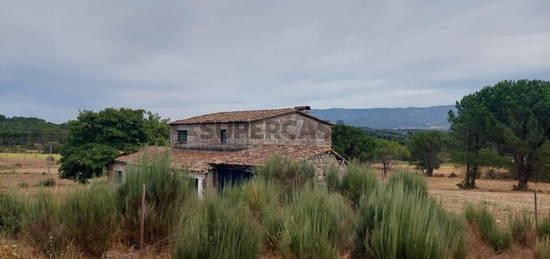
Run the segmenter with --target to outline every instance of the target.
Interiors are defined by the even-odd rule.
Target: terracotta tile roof
[[[329,147],[319,146],[297,145],[263,145],[251,149],[238,151],[216,151],[202,150],[180,149],[175,149],[163,147],[149,147],[133,154],[118,157],[115,161],[128,162],[137,159],[148,153],[149,154],[168,150],[170,152],[171,166],[181,168],[187,168],[192,171],[197,172],[205,172],[212,168],[214,164],[225,165],[254,166],[259,166],[264,165],[267,160],[274,156],[280,156],[295,161],[302,161],[320,154],[330,152],[337,156],[339,159],[343,159]]]
[[[270,118],[295,112],[297,112],[308,117],[315,119],[324,123],[331,124],[331,123],[312,116],[302,111],[309,109],[309,106],[290,108],[262,110],[240,111],[220,112],[207,114],[171,122],[170,124],[174,125],[181,124],[192,124],[215,123],[242,122],[251,122]]]
[[[124,162],[129,162],[134,161],[141,158],[146,154],[150,155],[156,153],[166,151],[170,151],[170,156],[171,166],[177,168],[187,168],[192,171],[199,172],[204,172],[211,168],[209,162],[217,157],[222,157],[228,152],[218,151],[196,150],[180,149],[176,149],[165,147],[154,146],[150,146],[135,153],[118,157],[115,161]]]
[[[296,162],[305,160],[314,156],[324,153],[333,151],[330,147],[305,145],[263,145],[251,149],[233,152],[235,154],[228,154],[219,161],[213,161],[213,164],[235,165],[254,166],[259,166],[264,165],[272,156],[279,156]]]

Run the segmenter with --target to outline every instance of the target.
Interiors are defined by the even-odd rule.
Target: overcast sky
[[[0,114],[39,117],[56,122],[74,119],[80,110],[99,110],[106,107],[120,107],[143,108],[173,119],[215,111],[286,107],[298,105],[309,105],[315,108],[345,107],[350,108],[425,106],[452,104],[466,94],[505,79],[550,79],[550,0],[441,1],[293,0],[257,1],[235,0],[160,1],[38,0],[0,0]]]

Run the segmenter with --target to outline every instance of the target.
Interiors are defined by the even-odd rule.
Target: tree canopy
[[[332,128],[332,146],[335,151],[340,154],[344,157],[349,160],[357,160],[363,162],[367,161],[373,158],[372,156],[375,146],[375,139],[369,135],[367,131],[357,127],[342,125],[337,125]]]
[[[125,108],[108,108],[98,112],[88,111],[81,111],[76,120],[67,122],[69,133],[63,146],[60,170],[61,178],[67,178],[84,182],[88,179],[102,174],[105,167],[110,163],[120,154],[136,151],[141,145],[148,144],[164,145],[168,143],[169,135],[168,119],[162,119],[159,115],[140,109],[136,110]]]
[[[433,170],[439,168],[443,160],[442,154],[446,147],[448,142],[448,137],[444,132],[432,130],[428,131],[420,132],[412,136],[408,144],[408,146],[410,153],[410,161],[414,163],[417,167],[421,169],[429,176],[433,176]]]
[[[393,163],[397,160],[405,160],[409,156],[409,152],[407,148],[397,142],[383,139],[375,139],[375,147],[373,155],[375,160],[379,161],[383,166],[383,171],[384,177],[386,176],[388,171],[391,170]]]
[[[66,124],[55,124],[41,119],[30,117],[13,117],[9,118],[3,115],[0,115],[0,146],[5,147],[12,147],[21,146],[27,148],[38,148],[43,145],[51,143],[61,143],[63,139],[67,134]]]
[[[550,136],[550,82],[538,80],[520,80],[518,81],[502,81],[493,86],[486,87],[479,91],[464,97],[457,105],[457,115],[450,113],[451,130],[460,141],[466,158],[471,166],[477,167],[475,161],[481,149],[485,147],[493,148],[499,155],[508,157],[513,163],[518,179],[517,189],[527,189],[527,180],[540,170],[539,165],[547,164],[543,161],[550,158],[541,155]]]

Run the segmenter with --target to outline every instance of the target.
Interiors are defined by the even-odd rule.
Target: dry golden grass
[[[46,160],[49,155],[49,154],[38,153],[32,152],[27,152],[23,153],[0,153],[0,160],[5,159],[29,160],[33,161],[34,160]],[[59,160],[62,156],[58,154],[52,154],[55,160]]]
[[[0,192],[10,192],[22,194],[33,194],[41,192],[46,192],[63,193],[73,191],[83,187],[83,185],[67,179],[60,179],[58,175],[59,166],[54,162],[48,163],[47,159],[48,155],[35,153],[0,153]],[[52,187],[39,187],[35,185],[42,181],[49,179],[52,178],[56,181],[56,186]],[[92,180],[95,181],[106,181],[106,177]],[[57,154],[56,161],[60,158]]]
[[[448,210],[461,214],[466,203],[481,204],[485,204],[494,213],[498,223],[503,224],[507,222],[509,216],[521,211],[526,210],[534,215],[534,195],[532,190],[537,191],[539,218],[547,215],[550,210],[550,183],[529,183],[530,191],[521,192],[513,191],[513,185],[518,183],[513,180],[501,180],[477,179],[476,184],[478,188],[471,190],[465,190],[458,188],[457,184],[462,181],[464,168],[450,164],[445,164],[434,171],[434,177],[426,177],[429,193],[442,204],[442,206]],[[421,173],[411,165],[405,162],[400,162],[395,165],[393,169],[404,169]],[[381,172],[381,165],[375,163],[373,166]],[[448,178],[453,172],[458,177]]]

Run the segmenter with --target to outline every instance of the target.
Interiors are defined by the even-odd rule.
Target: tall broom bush
[[[284,194],[291,194],[293,190],[299,189],[309,183],[311,183],[315,176],[315,170],[310,164],[303,162],[295,162],[285,158],[275,156],[268,160],[264,166],[254,168],[253,172],[255,176],[279,185]]]
[[[390,177],[387,184],[388,188],[404,188],[405,191],[418,194],[425,197],[428,193],[427,185],[423,176],[415,173],[403,170],[399,170]]]
[[[420,188],[411,188],[410,182],[416,182],[416,179],[404,179],[410,176],[399,176],[393,183],[389,183],[385,186],[381,186],[371,195],[362,199],[359,208],[359,217],[356,229],[355,240],[356,247],[354,252],[357,257],[388,258],[461,258],[465,256],[464,222],[457,216],[450,214],[443,209]]]
[[[376,189],[378,182],[377,177],[375,172],[365,164],[361,164],[353,162],[347,166],[346,173],[341,180],[340,189],[343,195],[350,199],[354,205],[357,205],[360,199],[363,195],[367,195]]]
[[[248,206],[255,218],[262,226],[262,235],[263,243],[266,249],[274,250],[278,248],[279,242],[283,228],[284,220],[286,216],[286,210],[283,205],[283,201],[280,187],[269,180],[261,179],[256,177],[239,186],[233,186],[224,188],[223,197],[235,203],[241,202]]]
[[[284,224],[284,229],[280,246],[283,258],[337,258],[338,252],[345,248],[349,248],[353,222],[353,216],[351,208],[343,197],[336,193],[329,193],[326,189],[322,189],[317,187],[306,187],[295,194],[294,198],[290,204],[288,217]]]
[[[235,203],[228,199],[221,197],[208,196],[199,202],[196,211],[186,212],[181,225],[174,241],[173,258],[203,259],[212,258],[244,259],[253,258],[258,258],[260,251],[260,233],[251,212],[245,204],[241,202]]]
[[[14,236],[21,231],[23,217],[26,211],[26,207],[23,199],[13,194],[0,194],[0,232],[3,232],[11,236]]]
[[[59,219],[62,224],[62,231],[65,237],[70,240],[71,244],[78,248],[82,252],[95,257],[99,257],[105,253],[110,247],[117,231],[117,206],[116,197],[114,191],[106,186],[102,185],[92,185],[86,190],[76,192],[68,195],[59,207]]]
[[[70,243],[70,241],[63,231],[62,222],[59,220],[61,211],[59,209],[60,204],[54,198],[50,193],[39,193],[29,201],[29,206],[23,221],[23,226],[22,231],[23,235],[30,243],[34,247],[49,257],[59,257]]]
[[[173,233],[173,229],[179,220],[183,209],[187,207],[186,204],[188,200],[196,197],[196,192],[193,179],[190,178],[185,170],[176,171],[170,168],[170,160],[168,152],[158,152],[145,155],[139,160],[134,162],[128,166],[127,171],[126,179],[118,188],[117,193],[118,207],[119,211],[122,216],[122,222],[121,226],[124,233],[127,233],[129,241],[136,244],[139,240],[140,219],[141,203],[143,191],[143,185],[145,185],[146,215],[145,219],[144,236],[146,243],[159,245],[166,242],[168,237]]]

